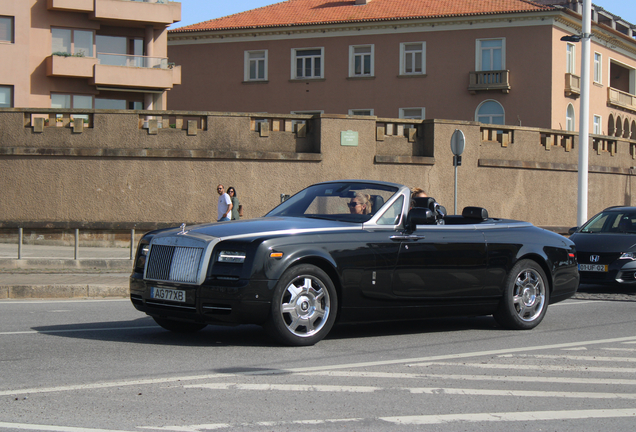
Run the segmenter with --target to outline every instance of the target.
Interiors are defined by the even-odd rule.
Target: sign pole
[[[458,166],[461,165],[461,154],[463,153],[465,146],[465,137],[464,133],[460,129],[456,129],[451,138],[451,150],[454,156],[453,159],[455,180],[454,193],[454,214],[457,215],[457,197],[458,175]]]

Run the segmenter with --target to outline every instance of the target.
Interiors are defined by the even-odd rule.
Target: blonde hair
[[[362,205],[365,207],[363,213],[364,214],[370,214],[372,210],[372,205],[370,201],[370,195],[359,192],[355,194],[354,200],[356,200]]]
[[[424,190],[418,187],[411,189],[411,196],[413,197],[417,197],[420,195],[422,195],[424,197],[428,197]]]

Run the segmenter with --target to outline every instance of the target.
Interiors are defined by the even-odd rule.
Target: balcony
[[[569,73],[565,73],[565,96],[572,96],[576,97],[580,96],[580,77],[576,75]]]
[[[181,3],[163,0],[47,0],[47,8],[50,10],[69,11],[89,13],[89,18],[94,20],[107,21],[116,21],[119,23],[127,23],[130,25],[138,24],[136,25],[161,24],[168,25],[181,20]]]
[[[47,59],[47,76],[62,77],[88,78],[91,85],[113,86],[127,88],[162,89],[169,89],[176,85],[181,84],[181,67],[169,64],[166,58],[98,53],[98,58],[50,55]]]
[[[472,95],[478,91],[500,90],[504,93],[509,93],[510,89],[510,72],[507,70],[502,70],[498,71],[476,71],[470,72],[470,81],[468,89]]]
[[[608,89],[608,105],[614,106],[629,110],[636,113],[636,96],[629,93],[610,87]]]

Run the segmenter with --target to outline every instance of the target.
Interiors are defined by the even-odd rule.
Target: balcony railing
[[[97,56],[100,65],[132,67],[168,69],[170,65],[167,58],[153,57],[129,55],[104,53],[98,53]],[[138,0],[126,0],[129,1],[140,1]]]
[[[509,93],[510,89],[510,72],[507,70],[501,70],[497,71],[476,71],[470,72],[470,81],[468,89],[474,95],[477,91],[500,90],[504,93]]]
[[[614,88],[608,87],[608,104],[612,105],[627,109],[631,111],[636,112],[636,96],[626,92]]]
[[[565,96],[580,96],[580,77],[576,75],[569,73],[565,73]]]

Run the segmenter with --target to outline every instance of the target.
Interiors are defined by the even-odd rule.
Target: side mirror
[[[410,210],[407,217],[407,224],[410,229],[415,229],[417,225],[432,225],[436,224],[436,218],[433,212],[429,209],[425,208],[415,207]]]
[[[571,235],[577,231],[578,227],[573,227],[569,229],[568,232]]]

